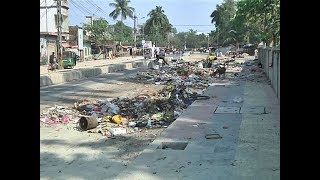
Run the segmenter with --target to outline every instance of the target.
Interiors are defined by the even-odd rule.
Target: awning
[[[64,48],[70,48],[71,47],[69,43],[65,42],[63,42],[62,45]]]
[[[131,48],[131,46],[122,46],[122,48],[129,49],[127,48]]]

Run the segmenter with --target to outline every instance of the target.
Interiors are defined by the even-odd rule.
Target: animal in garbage
[[[217,73],[219,75],[219,79],[223,73],[224,77],[225,77],[226,69],[225,64],[225,62],[223,67],[219,67],[214,71],[212,75],[215,77]]]

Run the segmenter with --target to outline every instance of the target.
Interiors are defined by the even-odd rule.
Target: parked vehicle
[[[72,68],[70,69],[74,68],[75,65],[76,67],[76,63],[79,59],[79,57],[78,54],[77,56],[75,52],[71,51],[64,51],[63,54],[62,59],[63,57],[63,64],[64,68]]]
[[[144,51],[144,59],[151,59],[152,57],[152,49],[150,48],[145,48]]]

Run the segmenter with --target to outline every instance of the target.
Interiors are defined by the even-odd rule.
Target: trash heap
[[[80,115],[79,111],[78,111],[75,109],[62,106],[57,106],[56,104],[56,106],[49,108],[48,109],[43,111],[40,115],[40,122],[51,125],[61,123],[65,123],[74,122],[78,120],[78,116]]]
[[[244,69],[241,67],[237,66],[233,67],[229,67],[229,70],[232,71],[237,71],[241,70],[241,72],[239,73],[234,73],[235,78],[236,77],[238,77],[239,80],[244,80],[254,82],[267,82],[269,83],[264,72],[262,68],[258,66],[258,62],[254,61],[248,61],[245,63],[243,64],[248,67]]]
[[[142,72],[138,72],[134,78],[141,81],[165,85],[163,89],[156,93],[150,94],[141,94],[132,98],[119,98],[104,100],[97,100],[93,101],[87,100],[75,103],[74,107],[70,108],[59,106],[52,107],[40,115],[40,119],[43,123],[52,124],[72,122],[79,124],[79,129],[84,131],[101,133],[106,136],[111,136],[129,133],[137,132],[144,128],[165,128],[178,118],[183,111],[185,109],[202,94],[205,89],[213,82],[214,78],[209,75],[213,72],[209,69],[199,66],[200,61],[192,63],[185,63],[170,67],[163,67],[159,69],[151,69]]]
[[[211,75],[213,71],[212,70],[208,68],[204,68],[200,65],[204,62],[202,61],[197,61],[199,62],[189,63],[181,63],[176,66],[165,66],[160,69],[149,69],[145,71],[141,72],[138,72],[136,76],[132,79],[149,82],[153,82],[157,85],[163,84],[161,85],[182,85],[195,88],[202,89],[208,87],[209,81],[213,81],[213,78],[209,76]]]

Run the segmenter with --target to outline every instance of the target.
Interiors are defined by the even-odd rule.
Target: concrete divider
[[[148,67],[152,61],[153,60],[139,60],[139,61],[123,63],[119,64],[114,64],[110,65],[100,66],[89,68],[74,69],[69,71],[63,72],[54,72],[49,74],[41,75],[40,76],[40,87],[48,86],[68,82],[85,78],[93,77],[102,74],[120,71],[125,70],[127,70],[140,67]]]
[[[274,90],[276,94],[278,99],[280,99],[280,49],[276,48],[260,48],[259,51],[258,56],[259,62],[261,62],[263,69],[266,74],[268,78],[271,82],[271,85]]]

